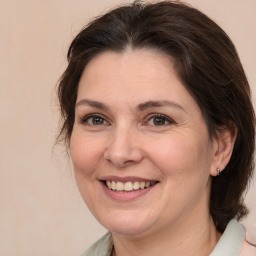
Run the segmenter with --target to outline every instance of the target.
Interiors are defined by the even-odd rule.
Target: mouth
[[[122,192],[130,192],[140,190],[144,190],[157,184],[159,182],[157,181],[129,181],[123,182],[119,181],[107,180],[102,180],[102,181],[107,188],[113,191]]]

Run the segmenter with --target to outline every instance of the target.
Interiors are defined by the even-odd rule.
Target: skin
[[[71,155],[78,187],[85,202],[92,213],[100,223],[112,232],[114,244],[113,255],[209,255],[216,244],[220,236],[214,225],[208,209],[211,177],[217,174],[216,168],[224,169],[231,155],[235,137],[227,131],[217,138],[209,138],[207,127],[200,108],[181,82],[175,72],[173,61],[161,54],[146,49],[136,50],[127,49],[124,53],[105,52],[92,59],[86,67],[79,82],[75,121],[70,143]],[[110,175],[121,177],[130,176],[159,181],[148,193],[133,200],[123,201],[113,200],[104,191],[101,178]],[[171,103],[160,106],[144,103],[150,101],[166,103],[167,99]],[[155,114],[161,114],[167,117],[156,118]],[[96,113],[98,117],[87,116]]]

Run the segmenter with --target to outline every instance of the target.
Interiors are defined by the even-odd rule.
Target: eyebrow
[[[167,100],[163,100],[159,101],[148,101],[140,104],[135,108],[139,111],[143,111],[154,107],[164,107],[166,106],[179,109],[185,112],[186,112],[184,108],[180,105],[178,103]],[[81,105],[86,105],[99,109],[107,111],[109,111],[109,107],[106,105],[100,102],[87,99],[82,99],[76,104],[76,108],[77,107]]]
[[[83,99],[79,101],[76,105],[76,107],[77,107],[81,105],[88,105],[92,107],[107,111],[108,110],[110,109],[104,104],[100,102],[95,101],[87,99]]]
[[[148,101],[144,103],[139,104],[137,107],[137,108],[139,111],[143,111],[150,108],[157,107],[164,107],[166,106],[179,109],[185,112],[186,112],[184,108],[180,105],[178,103],[167,100],[163,100],[161,101]]]

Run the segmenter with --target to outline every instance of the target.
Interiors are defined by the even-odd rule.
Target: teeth
[[[115,188],[117,191],[120,191],[124,190],[124,183],[120,182],[117,182]],[[113,184],[113,181],[112,182]]]
[[[116,184],[113,180],[111,183],[111,185],[110,189],[116,190]]]
[[[145,188],[145,182],[140,182],[140,188],[143,189]]]
[[[141,182],[137,181],[133,182],[130,181],[125,183],[112,181],[106,181],[106,184],[109,189],[119,191],[131,191],[135,190],[144,189],[149,187],[155,184],[156,183],[155,181],[149,182]]]
[[[140,182],[136,182],[138,181],[134,182],[133,187],[134,190],[138,190],[140,187]]]
[[[106,181],[106,184],[109,189],[113,188],[112,187],[112,182],[110,181]]]
[[[133,186],[132,182],[126,182],[124,185],[124,190],[127,191],[132,191],[133,190]]]

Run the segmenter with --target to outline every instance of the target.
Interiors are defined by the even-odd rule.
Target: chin
[[[147,233],[147,232],[150,228],[150,227],[143,225],[136,225],[138,224],[132,225],[124,225],[116,223],[113,223],[113,224],[106,226],[105,226],[111,233],[115,233],[119,235],[126,236],[131,236],[133,237],[141,235]]]
[[[117,214],[106,215],[99,217],[101,216],[95,216],[98,220],[105,228],[113,233],[116,233],[120,235],[132,236],[136,236],[142,234],[147,233],[147,231],[151,230],[152,226],[155,226],[157,218],[151,217],[145,214],[135,213],[128,212],[124,213],[120,212]]]

